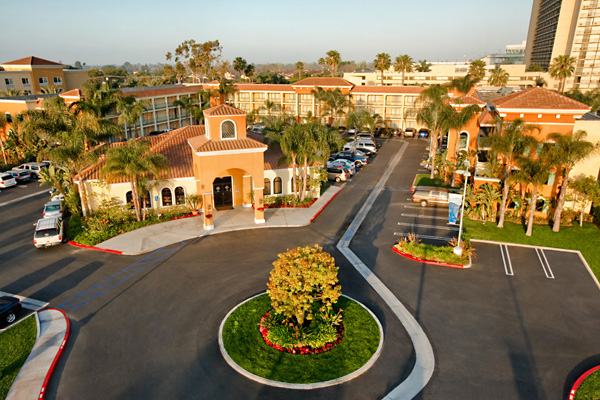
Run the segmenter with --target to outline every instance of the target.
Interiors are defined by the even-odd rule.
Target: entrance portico
[[[225,104],[205,110],[206,134],[187,140],[193,151],[194,172],[197,188],[197,193],[201,193],[203,198],[204,220],[204,228],[208,230],[213,229],[213,213],[218,210],[230,209],[236,206],[255,207],[255,223],[264,223],[263,193],[264,175],[264,152],[268,149],[265,144],[246,137],[246,129],[245,112]]]

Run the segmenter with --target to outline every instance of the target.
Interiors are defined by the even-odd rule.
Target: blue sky
[[[219,40],[223,48],[223,58],[231,60],[239,55],[252,63],[280,62],[284,63],[315,62],[329,50],[339,50],[343,60],[372,61],[378,52],[387,52],[393,57],[407,53],[416,60],[453,61],[481,57],[490,52],[501,52],[506,44],[516,44],[526,39],[533,0],[505,0],[501,2],[474,0],[381,0],[377,1],[339,0],[303,1],[249,0],[182,0],[174,2],[149,0],[93,1],[55,0],[50,2],[39,0],[5,2],[2,7],[3,18],[0,27],[0,63],[32,55],[69,64],[77,60],[91,64],[154,63],[165,62],[165,52],[172,51],[184,40],[194,39],[198,42]]]

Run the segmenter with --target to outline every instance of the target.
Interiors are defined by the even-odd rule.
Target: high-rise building
[[[569,55],[576,59],[576,68],[572,77],[567,80],[565,89],[578,88],[585,91],[600,87],[600,60],[599,56],[600,30],[600,5],[598,0],[534,0],[532,10],[525,54],[526,65],[537,64],[546,70],[556,56]],[[553,85],[558,87],[557,81]]]

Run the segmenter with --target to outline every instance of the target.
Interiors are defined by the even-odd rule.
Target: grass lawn
[[[430,174],[417,174],[414,182],[414,186],[430,186],[437,187],[452,188],[451,184],[446,184],[443,179],[436,178],[432,179],[430,179]]]
[[[0,334],[0,399],[5,399],[13,382],[32,349],[36,338],[37,330],[34,315],[28,318]]]
[[[506,223],[503,229],[497,228],[496,223],[485,223],[464,219],[464,226],[465,231],[471,239],[479,239],[558,248],[578,250],[582,253],[590,267],[600,281],[600,252],[597,251],[600,247],[600,230],[594,224],[588,223],[584,223],[582,228],[577,225],[570,227],[561,227],[559,233],[553,233],[551,226],[545,225],[534,225],[533,229],[533,233],[531,237],[525,236],[526,228],[520,224]]]
[[[576,391],[575,400],[596,400],[600,399],[600,370],[597,370],[586,378],[585,379]]]
[[[343,309],[344,334],[342,342],[329,351],[323,353],[302,355],[282,352],[266,345],[259,331],[260,317],[272,309],[269,298],[265,293],[245,303],[233,312],[224,324],[223,333],[224,346],[228,354],[239,366],[256,375],[272,380],[291,383],[310,383],[326,381],[344,376],[362,367],[372,356],[378,348],[380,337],[379,327],[368,311],[358,304],[345,297],[340,297],[337,306]]]

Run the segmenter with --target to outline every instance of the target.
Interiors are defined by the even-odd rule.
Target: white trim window
[[[236,139],[237,137],[237,128],[235,123],[231,120],[223,120],[220,127],[221,137],[222,140],[232,139]]]
[[[161,190],[161,203],[162,207],[168,207],[173,205],[173,197],[171,189],[167,187],[166,187]]]
[[[13,79],[11,78],[5,78],[5,83],[7,87],[13,87],[14,85]]]
[[[175,196],[175,201],[176,205],[184,205],[186,204],[185,193],[185,188],[181,186],[177,186],[174,190]]]
[[[271,195],[271,180],[268,178],[264,178],[264,185],[263,192],[263,196],[266,196]]]
[[[62,77],[54,77],[53,80],[54,85],[61,85],[63,84]]]
[[[460,145],[459,150],[468,150],[469,144],[469,138],[470,136],[468,132],[464,131],[460,133]]]
[[[42,77],[38,78],[38,79],[40,86],[47,86],[48,84],[48,78],[46,77]]]
[[[24,77],[26,78],[21,78],[23,86],[27,87],[31,85],[30,84],[29,78],[28,78]]]
[[[275,195],[282,194],[282,179],[279,177],[275,177],[273,180],[273,194]]]

